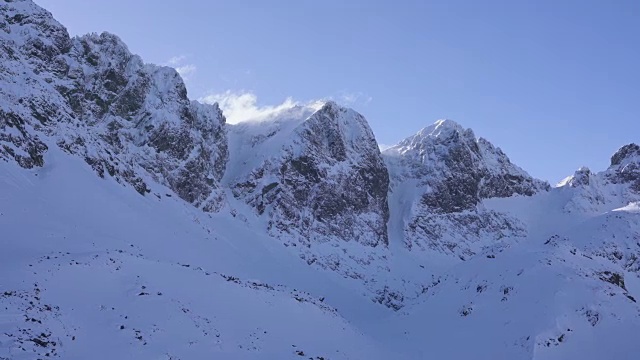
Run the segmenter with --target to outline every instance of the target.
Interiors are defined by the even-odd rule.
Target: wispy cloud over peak
[[[168,66],[174,67],[175,69],[185,81],[188,79],[190,75],[192,75],[196,72],[197,68],[195,64],[185,63],[188,58],[186,55],[178,55],[169,59],[165,64]]]
[[[228,123],[233,124],[246,121],[264,121],[272,118],[285,111],[293,108],[297,106],[303,106],[318,110],[324,102],[323,100],[315,100],[304,102],[297,101],[290,97],[286,98],[282,103],[274,105],[259,105],[257,96],[253,92],[245,91],[234,92],[228,89],[226,92],[215,94],[210,94],[199,99],[203,103],[217,103],[223,111]]]

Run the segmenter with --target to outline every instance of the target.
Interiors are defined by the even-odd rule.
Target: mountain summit
[[[43,166],[45,146],[39,139],[44,135],[55,137],[56,144],[67,152],[81,156],[102,178],[107,174],[120,182],[131,184],[141,195],[149,192],[148,181],[157,181],[169,187],[185,200],[206,210],[217,210],[222,204],[222,193],[216,189],[227,162],[227,142],[222,113],[216,105],[204,105],[188,99],[183,81],[174,69],[146,64],[137,56],[131,54],[126,46],[117,36],[107,33],[70,38],[65,28],[52,18],[51,14],[29,1],[5,2],[2,9],[4,20],[0,40],[3,47],[1,81],[6,84],[0,91],[4,100],[0,109],[9,125],[19,132],[0,139],[6,145],[0,149],[0,156],[13,158],[25,167]]]
[[[491,239],[489,243],[495,243],[500,239],[511,236],[520,237],[526,233],[518,221],[500,213],[484,210],[480,204],[483,199],[510,197],[514,195],[530,196],[549,190],[550,186],[546,183],[533,178],[520,168],[513,164],[502,151],[483,138],[476,138],[472,130],[464,128],[451,120],[440,120],[383,152],[391,173],[392,182],[391,193],[395,195],[400,203],[392,204],[392,212],[405,214],[402,218],[398,218],[394,227],[399,231],[397,236],[404,239],[405,246],[435,249],[439,251],[450,252],[464,259],[480,250],[477,246],[487,246],[481,239]]]

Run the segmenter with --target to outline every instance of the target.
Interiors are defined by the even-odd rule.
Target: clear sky
[[[134,53],[141,55],[145,61],[177,67],[185,75],[190,98],[197,99],[211,94],[259,112],[282,103],[288,98],[301,102],[330,97],[365,114],[380,144],[393,144],[441,118],[451,118],[502,148],[510,158],[532,175],[555,183],[584,164],[597,171],[606,168],[614,151],[628,142],[640,142],[640,0],[539,0],[535,1],[415,0],[271,0],[160,1],[156,0],[36,0],[68,28],[72,35],[105,31],[119,35]]]

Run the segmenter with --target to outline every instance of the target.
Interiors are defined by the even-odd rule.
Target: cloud
[[[196,72],[197,68],[194,64],[184,64],[188,57],[185,55],[179,55],[171,58],[165,63],[166,65],[174,68],[180,75],[184,80],[188,80],[189,76]]]
[[[190,75],[194,73],[195,73],[196,69],[197,69],[195,65],[191,64],[186,64],[188,65],[180,66],[175,68],[176,70],[181,76],[182,77],[186,79]]]
[[[167,64],[171,66],[176,66],[180,64],[186,60],[188,56],[184,55],[179,55],[171,58],[167,61]]]
[[[380,143],[378,144],[380,151],[383,151],[392,147],[394,145],[380,144]]]
[[[283,102],[275,105],[265,105],[259,104],[257,95],[249,91],[236,91],[228,90],[222,93],[215,93],[207,95],[198,100],[208,104],[217,103],[223,111],[228,123],[233,124],[246,121],[262,121],[271,119],[285,111],[293,108],[297,106],[305,107],[311,110],[318,110],[326,101],[331,100],[335,101],[345,106],[364,106],[371,102],[373,98],[362,92],[355,92],[339,91],[335,95],[320,99],[303,102],[295,100],[291,97],[286,98]]]
[[[262,121],[270,119],[286,110],[299,106],[308,107],[315,110],[319,109],[324,102],[321,100],[316,100],[305,102],[294,101],[290,96],[281,103],[276,105],[266,105],[262,106],[258,104],[258,98],[254,93],[245,91],[235,92],[229,90],[219,94],[211,94],[201,98],[200,101],[206,103],[218,103],[220,107],[223,111],[228,122],[233,124],[245,121]]]
[[[362,92],[351,92],[344,90],[337,93],[337,100],[347,106],[364,105],[368,105],[373,99],[372,97]]]

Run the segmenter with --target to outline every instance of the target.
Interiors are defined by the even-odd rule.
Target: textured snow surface
[[[612,155],[610,168],[597,173],[582,167],[553,188],[518,167],[498,148],[451,120],[440,120],[382,153],[364,116],[331,102],[282,110],[263,121],[227,125],[220,107],[189,101],[182,79],[173,69],[146,64],[115,36],[107,33],[70,38],[65,28],[30,0],[0,2],[0,359],[517,359],[634,359],[639,352],[640,306],[640,146],[628,143]]]
[[[309,265],[254,224],[250,213],[245,223],[227,214],[206,214],[172,195],[170,189],[155,184],[151,192],[160,196],[142,196],[110,179],[99,179],[85,162],[52,147],[42,168],[26,170],[11,163],[0,162],[0,227],[3,231],[3,250],[0,255],[0,305],[2,310],[0,356],[10,359],[28,359],[46,356],[63,359],[206,358],[298,358],[299,350],[307,356],[337,359],[433,358],[520,359],[623,359],[640,350],[635,337],[640,328],[640,309],[634,299],[639,298],[640,220],[637,203],[597,215],[564,212],[565,194],[561,189],[536,196],[486,200],[485,208],[510,213],[531,228],[527,239],[506,249],[475,256],[464,262],[417,256],[403,247],[388,247],[389,274],[370,269],[383,283],[396,284],[395,277],[424,283],[417,297],[397,312],[373,302],[364,283]]]
[[[0,255],[0,303],[2,307],[0,357],[15,359],[28,359],[50,355],[61,359],[218,358],[297,358],[296,351],[327,358],[367,358],[374,355],[372,342],[328,304],[303,289],[306,282],[312,282],[316,293],[341,286],[330,276],[314,273],[310,267],[284,252],[267,238],[233,222],[229,216],[210,217],[182,201],[163,195],[170,190],[158,187],[163,196],[145,198],[112,182],[98,179],[84,163],[57,150],[48,153],[49,164],[36,171],[26,171],[6,163],[0,163],[0,227],[3,231],[3,250]],[[343,289],[345,298],[361,298],[355,291]],[[32,339],[46,341],[49,345],[41,346]]]

